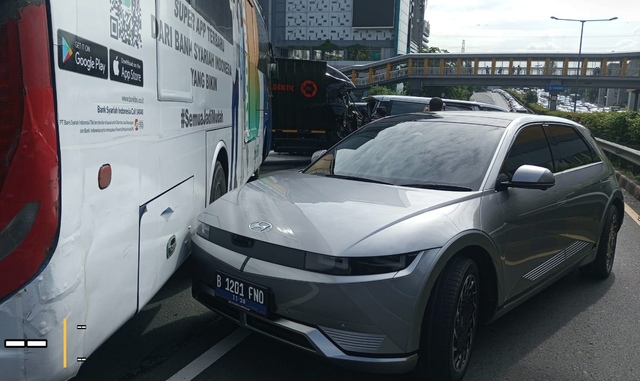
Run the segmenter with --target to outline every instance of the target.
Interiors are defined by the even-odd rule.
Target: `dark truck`
[[[347,76],[322,61],[316,61],[276,58],[278,66],[277,75],[272,81],[272,149],[276,152],[307,153],[328,148],[359,127],[363,118],[350,98],[351,92],[356,87]]]

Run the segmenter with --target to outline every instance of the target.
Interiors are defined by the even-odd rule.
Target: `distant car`
[[[374,372],[397,373],[413,371],[430,380],[461,380],[468,367],[479,323],[492,321],[575,269],[593,277],[606,278],[611,272],[615,256],[616,238],[623,219],[623,197],[609,161],[584,127],[562,118],[503,113],[443,112],[396,115],[367,124],[327,151],[316,153],[307,169],[262,178],[221,196],[199,216],[199,225],[192,239],[192,253],[196,262],[192,293],[201,303],[238,324],[347,367]],[[542,325],[550,323],[538,320],[525,323]]]
[[[397,115],[409,113],[428,111],[428,107],[431,97],[400,96],[392,95],[376,95],[362,99],[367,103],[367,111],[369,116],[374,115],[378,107],[384,106],[387,110],[387,115]],[[443,99],[446,111],[490,111],[509,112],[509,110],[498,106],[479,102],[457,100],[451,99]]]

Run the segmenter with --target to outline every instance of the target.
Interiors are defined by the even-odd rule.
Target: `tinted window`
[[[392,101],[392,107],[391,111],[393,115],[407,114],[408,113],[423,112],[428,103],[402,102],[404,101]]]
[[[470,111],[474,110],[474,107],[470,105],[453,104],[449,104],[445,102],[445,110],[448,111]]]
[[[269,41],[269,35],[262,15],[255,8],[256,13],[258,29],[259,50],[259,55],[258,68],[261,72],[266,74],[269,73],[268,67],[270,62]]]
[[[518,168],[523,165],[533,165],[543,167],[553,171],[552,158],[550,148],[544,132],[541,126],[530,126],[523,129],[519,132],[514,143],[511,148],[507,159],[503,165],[501,173],[507,174],[510,180]]]
[[[215,28],[228,42],[233,43],[233,18],[229,0],[190,0],[191,5],[205,18],[212,24]]]
[[[440,118],[426,117],[418,122],[413,114],[402,117],[391,117],[368,125],[345,139],[307,170],[306,174],[354,176],[397,184],[417,184],[434,183],[468,187],[477,191],[481,184],[499,141],[504,132],[504,128],[466,124],[441,122]]]
[[[555,172],[559,172],[595,162],[600,160],[589,148],[585,142],[573,128],[566,126],[549,126],[545,128],[551,144],[555,168]],[[594,156],[598,159],[594,161]]]

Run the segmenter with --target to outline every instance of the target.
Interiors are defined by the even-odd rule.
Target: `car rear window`
[[[399,101],[392,101],[391,110],[391,115],[397,115],[411,113],[419,112],[423,112],[425,108],[430,104],[426,103],[422,103]]]
[[[436,117],[427,117],[416,121],[416,116],[412,116],[412,121],[399,121],[395,118],[388,118],[370,124],[348,137],[328,152],[304,172],[308,174],[349,176],[370,179],[395,184],[442,184],[466,187],[478,190],[505,129],[501,127],[445,122]]]

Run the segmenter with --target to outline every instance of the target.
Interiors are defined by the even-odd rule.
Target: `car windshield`
[[[305,174],[320,175],[356,180],[385,183],[423,188],[450,190],[478,190],[505,129],[491,126],[447,122],[436,116],[426,116],[406,115],[403,117],[391,117],[372,123],[345,139],[305,170]]]

